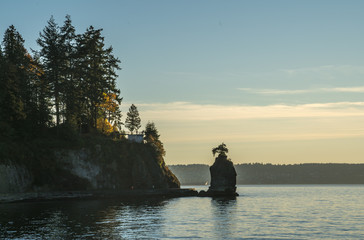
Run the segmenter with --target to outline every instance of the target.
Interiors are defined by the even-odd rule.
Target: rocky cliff
[[[126,140],[122,141],[115,141],[111,139],[103,138],[87,138],[82,144],[70,147],[44,146],[33,148],[34,144],[26,147],[21,147],[26,149],[20,157],[13,153],[15,160],[9,159],[0,159],[0,192],[4,193],[15,192],[82,190],[143,189],[156,189],[179,188],[180,184],[178,180],[165,164],[162,156],[158,155],[157,151],[150,145],[141,143],[133,143]]]
[[[239,195],[236,192],[236,177],[237,175],[233,164],[231,160],[227,158],[226,153],[220,153],[218,157],[215,160],[214,164],[210,168],[211,180],[211,184],[207,192],[203,191],[199,191],[199,196],[204,197],[209,196],[214,197],[218,197],[222,196],[227,197],[234,197]]]

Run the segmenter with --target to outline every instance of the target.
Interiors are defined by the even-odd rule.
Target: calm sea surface
[[[126,201],[114,200],[97,200],[60,201],[28,203],[0,204],[0,239],[176,239],[180,238],[227,239],[364,239],[364,185],[282,185],[262,186],[251,185],[238,187],[239,196],[235,199],[218,199],[191,197],[174,199]],[[200,190],[208,187],[195,187]]]

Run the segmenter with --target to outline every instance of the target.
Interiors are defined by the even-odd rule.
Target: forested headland
[[[58,128],[62,125],[77,131],[92,131],[97,129],[102,132],[111,132],[113,128],[120,128],[121,120],[121,114],[119,106],[121,102],[120,91],[116,85],[116,70],[120,70],[120,60],[113,55],[113,48],[105,46],[102,29],[96,29],[91,25],[83,34],[76,34],[76,30],[72,24],[70,16],[67,16],[61,27],[51,18],[45,28],[41,31],[37,40],[40,50],[29,52],[24,46],[24,39],[14,26],[10,26],[5,32],[0,50],[0,108],[1,130],[9,135],[14,134],[24,137],[32,137],[40,134],[51,128]]]
[[[37,38],[38,50],[27,50],[24,46],[25,41],[13,25],[6,28],[0,48],[0,191],[31,191],[35,189],[52,190],[120,188],[142,188],[179,187],[179,182],[166,166],[163,158],[165,151],[154,123],[150,122],[145,126],[144,139],[138,143],[127,141],[124,136],[123,126],[132,133],[137,132],[142,125],[136,105],[131,104],[124,124],[121,119],[122,115],[120,107],[122,100],[120,89],[116,87],[117,71],[121,69],[119,59],[114,55],[112,46],[106,46],[101,30],[90,26],[82,33],[77,33],[70,16],[66,16],[63,24],[58,25],[52,16]]]
[[[364,164],[338,164],[334,163],[320,164],[305,164],[279,165],[255,163],[253,164],[238,164],[234,165],[237,173],[237,184],[364,184]],[[170,168],[178,178],[183,185],[204,185],[206,182],[210,184],[210,174],[208,165],[198,164],[193,164],[191,165],[171,165]]]

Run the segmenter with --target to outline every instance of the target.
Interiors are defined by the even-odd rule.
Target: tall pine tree
[[[79,122],[79,113],[80,109],[78,108],[79,102],[79,98],[81,85],[75,76],[76,66],[75,68],[77,55],[76,48],[76,36],[75,29],[72,23],[71,19],[69,15],[67,15],[63,25],[60,29],[60,35],[61,39],[60,43],[60,47],[62,50],[62,58],[63,58],[61,66],[64,84],[63,89],[64,92],[62,96],[63,110],[65,120],[69,125],[73,126],[77,126],[77,122]]]
[[[58,126],[61,122],[61,102],[63,90],[63,84],[64,82],[61,76],[63,62],[64,60],[61,44],[61,37],[59,28],[52,16],[48,22],[48,24],[43,30],[40,34],[40,36],[37,40],[38,45],[41,47],[40,54],[41,59],[46,76],[46,80],[49,84],[52,96],[53,104],[55,111],[56,125]]]
[[[27,51],[24,46],[24,41],[21,36],[16,30],[14,26],[10,26],[5,33],[3,42],[4,50],[4,55],[2,58],[2,75],[0,100],[1,104],[1,111],[2,119],[6,119],[12,125],[24,133],[26,132],[30,134],[37,130],[40,126],[45,127],[49,122],[49,109],[46,103],[48,99],[48,95],[46,95],[47,87],[43,79],[44,75],[43,71],[38,61],[33,58]]]
[[[104,38],[101,34],[102,29],[96,29],[91,25],[84,34],[78,36],[77,47],[77,55],[78,59],[77,72],[78,76],[81,80],[82,84],[82,102],[83,112],[87,117],[89,125],[96,130],[97,126],[97,120],[99,117],[103,117],[104,112],[100,111],[100,104],[102,104],[104,100],[104,94],[115,94],[115,100],[119,105],[121,101],[120,92],[116,87],[115,81],[117,76],[114,69],[120,69],[118,64],[120,61],[112,55],[112,47],[105,49]]]
[[[4,48],[3,59],[3,76],[0,83],[1,93],[0,99],[1,113],[1,119],[11,125],[15,125],[19,126],[19,121],[24,120],[26,116],[24,109],[24,103],[22,98],[24,94],[22,90],[25,75],[24,73],[25,57],[26,51],[24,47],[24,40],[12,24],[5,32],[3,42],[3,50]]]
[[[5,96],[6,95],[5,80],[5,59],[3,55],[2,47],[0,44],[0,122],[3,122],[5,118],[5,109],[3,105]]]
[[[132,134],[134,130],[138,133],[138,130],[141,126],[141,120],[137,108],[133,103],[129,109],[129,112],[127,113],[127,117],[125,121],[125,125],[129,130]]]

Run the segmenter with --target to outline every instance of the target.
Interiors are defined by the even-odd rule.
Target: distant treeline
[[[237,164],[235,167],[237,174],[237,184],[364,184],[364,164],[335,164],[331,163],[325,164],[306,164],[280,165],[253,163],[255,164]],[[182,185],[202,185],[210,182],[209,166],[201,164],[194,164],[192,165],[173,165],[169,167],[178,178]]]

